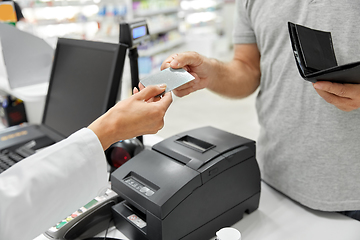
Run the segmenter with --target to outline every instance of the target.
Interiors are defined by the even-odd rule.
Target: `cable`
[[[110,238],[107,237],[108,231],[109,227],[110,229],[110,224],[113,219],[112,216],[109,221],[108,226],[106,230],[105,235],[104,237],[99,237],[87,238],[83,240],[123,240],[125,239]]]
[[[111,217],[109,221],[108,226],[107,226],[104,238],[104,240],[108,239],[107,238],[108,230],[110,226],[110,224],[113,219],[113,217]]]

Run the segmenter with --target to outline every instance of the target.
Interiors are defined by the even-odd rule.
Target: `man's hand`
[[[234,49],[234,54],[233,59],[229,62],[224,62],[211,58],[206,57],[195,52],[186,52],[172,55],[163,62],[161,69],[170,68],[182,68],[189,72],[195,79],[181,86],[173,91],[175,95],[181,97],[201,89],[206,88],[223,96],[234,98],[243,98],[248,96],[254,92],[258,87],[260,83],[260,78],[261,74],[260,69],[260,53],[256,44],[235,44]]]
[[[128,139],[145,134],[153,134],[158,132],[164,125],[164,116],[172,101],[171,93],[167,93],[161,97],[157,97],[166,90],[166,85],[161,85],[159,86],[151,86],[144,88],[139,86],[141,91],[136,90],[134,95],[118,103],[103,115],[90,124],[88,128],[92,130],[98,137],[102,145],[104,150],[116,141]]]
[[[331,104],[335,105],[339,109],[343,111],[349,112],[356,109],[360,108],[360,84],[348,84],[334,83],[326,81],[317,81],[319,82],[313,83],[313,85],[318,94],[326,101]]]
[[[183,52],[185,53],[175,54],[170,56],[163,62],[161,66],[161,70],[165,69],[169,67],[176,69],[182,68],[189,72],[195,79],[173,90],[174,94],[179,97],[185,96],[191,93],[204,88],[207,87],[209,79],[208,76],[209,72],[208,65],[203,63],[209,60],[205,57],[195,52]]]

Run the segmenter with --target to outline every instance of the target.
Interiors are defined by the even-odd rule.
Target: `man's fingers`
[[[201,59],[199,54],[195,52],[184,52],[186,53],[177,54],[174,58],[170,63],[170,67],[177,69],[178,68],[183,68],[183,67],[188,65],[191,66],[198,66],[200,65],[202,60]]]
[[[313,84],[313,85],[316,90],[324,91],[335,95],[340,97],[349,98],[353,98],[354,92],[354,88],[360,88],[360,86],[359,86],[352,84],[346,84],[336,83],[325,81],[319,81]]]
[[[183,90],[189,88],[193,88],[194,84],[195,85],[194,81],[194,80],[187,83],[176,88],[176,90]]]
[[[178,54],[174,54],[170,56],[162,63],[161,68],[161,70],[163,70],[170,67],[170,62],[173,61],[174,58],[177,57]]]
[[[333,94],[326,91],[324,91],[316,89],[317,93],[327,102],[331,104],[338,104],[339,100],[340,97],[337,96]]]
[[[334,105],[334,106],[343,111],[344,111],[348,112],[358,108],[355,101],[349,98],[343,97],[341,97],[329,92],[316,89],[317,93],[327,102],[330,104]]]
[[[191,88],[181,89],[183,90],[173,90],[174,94],[178,97],[183,97],[188,95],[193,92],[194,92],[194,90],[191,86]]]

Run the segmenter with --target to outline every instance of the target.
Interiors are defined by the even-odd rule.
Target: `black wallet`
[[[288,21],[288,26],[292,48],[298,69],[300,74],[304,79],[312,82],[323,81],[328,81],[340,83],[360,83],[360,62],[351,63],[339,66],[338,65],[336,59],[332,41],[331,33],[313,29],[289,22]]]

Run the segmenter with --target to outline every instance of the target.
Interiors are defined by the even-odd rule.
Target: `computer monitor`
[[[42,123],[41,124],[65,137],[66,137],[78,130],[89,125],[93,121],[104,113],[116,103],[119,91],[121,93],[121,83],[126,53],[126,48],[123,44],[118,44],[71,39],[59,38],[55,53],[55,58],[53,63]]]

